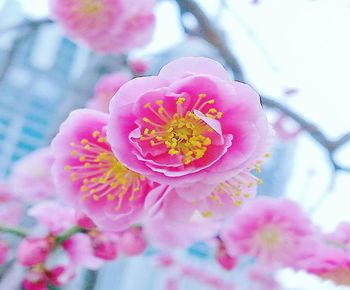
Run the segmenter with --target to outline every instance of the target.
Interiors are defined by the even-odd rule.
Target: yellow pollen
[[[209,218],[213,216],[213,213],[210,211],[205,211],[207,212],[203,212],[202,215],[204,218]]]
[[[71,170],[71,166],[67,165],[66,164],[65,169],[66,171],[70,171]]]
[[[149,108],[155,117],[154,122],[151,117],[143,117],[142,121],[150,125],[143,129],[143,133],[140,140],[149,142],[152,147],[159,146],[165,146],[168,150],[168,155],[179,155],[184,165],[188,165],[197,160],[202,158],[206,155],[208,148],[212,143],[211,134],[214,130],[206,122],[202,121],[200,117],[195,114],[195,110],[201,111],[205,115],[213,119],[218,119],[222,117],[223,113],[212,107],[209,107],[210,104],[214,104],[216,100],[212,99],[204,102],[203,98],[207,96],[205,93],[200,93],[191,108],[185,110],[183,105],[186,101],[186,97],[180,97],[173,101],[176,105],[176,111],[172,113],[168,112],[163,106],[164,100],[157,100],[155,103],[159,106],[158,110],[153,110],[151,103],[144,104],[144,108]]]
[[[96,138],[100,135],[100,132],[98,131],[94,131],[92,135],[95,139]]]

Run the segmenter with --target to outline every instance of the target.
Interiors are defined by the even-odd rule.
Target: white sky
[[[285,88],[295,87],[299,89],[300,93],[288,101],[290,106],[320,126],[329,136],[336,137],[350,130],[350,55],[350,0],[262,0],[260,5],[251,5],[249,0],[227,0],[231,9],[224,12],[220,18],[214,17],[215,22],[222,25],[241,60],[252,84],[262,92],[279,97]],[[294,170],[286,195],[300,202],[306,209],[310,209],[325,191],[329,181],[330,171],[324,152],[306,135],[300,139],[294,166]],[[329,231],[341,220],[350,220],[350,175],[339,174],[334,190],[330,192],[324,203],[313,213],[314,221]],[[160,4],[157,10],[159,24],[153,42],[145,49],[137,51],[136,54],[150,54],[172,46],[180,41],[183,35],[177,21],[176,8],[169,2],[165,1]],[[315,278],[287,271],[281,275],[282,281],[292,289],[305,290],[332,290],[338,288],[328,283],[321,283]],[[47,14],[46,0],[20,0],[31,17],[41,17]],[[200,0],[208,12],[215,16],[218,0]],[[340,158],[350,166],[350,144]]]

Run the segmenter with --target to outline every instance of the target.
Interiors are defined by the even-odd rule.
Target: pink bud
[[[33,269],[29,271],[28,271],[23,281],[23,286],[25,290],[47,290],[48,284],[48,278],[45,272],[40,269]]]
[[[4,264],[5,263],[6,263],[8,255],[8,253],[10,249],[8,245],[5,241],[0,240],[0,266]]]
[[[56,287],[59,287],[68,283],[75,277],[75,273],[71,271],[67,271],[67,267],[63,266],[58,266],[53,269],[47,272],[47,274],[51,284]]]
[[[216,253],[216,259],[220,266],[226,270],[232,270],[235,266],[237,262],[237,258],[235,257],[230,256],[227,252],[225,244],[221,241],[220,240]]]
[[[118,254],[118,236],[112,233],[95,232],[91,232],[90,235],[92,243],[94,254],[97,257],[106,260],[113,260],[117,258]]]
[[[16,257],[17,257],[18,262],[24,266],[30,267],[44,262],[47,258],[53,247],[52,243],[50,242],[48,238],[29,238],[22,240],[18,248]]]
[[[81,213],[76,213],[76,219],[78,226],[79,226],[84,229],[95,229],[96,227],[95,223],[87,216],[83,213],[79,212]]]
[[[149,69],[149,65],[145,60],[141,59],[135,59],[137,58],[128,60],[128,64],[130,68],[135,75],[142,75]]]
[[[123,233],[121,237],[119,245],[121,250],[125,255],[130,256],[138,255],[143,253],[147,247],[147,243],[144,237],[142,229],[143,228],[137,227],[134,228],[131,228]]]

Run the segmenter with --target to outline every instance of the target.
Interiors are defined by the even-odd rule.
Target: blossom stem
[[[26,232],[22,229],[18,228],[13,228],[0,225],[0,232],[13,234],[16,235],[20,237],[25,237],[27,236]]]
[[[61,235],[57,237],[56,242],[56,246],[60,245],[61,244],[66,240],[76,233],[80,233],[84,232],[84,229],[83,229],[78,226],[73,226],[73,227],[69,229]]]

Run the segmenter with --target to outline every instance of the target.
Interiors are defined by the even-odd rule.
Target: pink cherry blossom
[[[5,183],[0,181],[0,225],[13,226],[17,225],[20,221],[23,215],[23,206],[19,200],[13,193],[8,184]]]
[[[10,178],[10,183],[15,194],[22,200],[29,202],[41,201],[45,199],[49,199],[54,197],[55,193],[51,172],[51,170],[53,159],[50,148],[41,148],[16,162],[13,168]]]
[[[88,103],[87,107],[104,112],[108,113],[110,100],[123,84],[130,80],[131,76],[127,73],[112,73],[114,74],[109,74],[102,77],[97,84],[95,88],[95,94],[93,98]]]
[[[256,153],[266,146],[266,141],[269,135],[269,127],[257,93],[247,85],[233,81],[227,71],[217,62],[207,58],[190,57],[179,59],[165,66],[158,76],[136,78],[126,83],[111,100],[110,107],[111,116],[108,126],[108,137],[113,151],[117,158],[129,168],[159,183],[186,186],[204,194],[209,194],[213,186],[230,179],[248,167],[259,167],[260,163],[256,159]]]
[[[149,69],[149,65],[147,61],[143,59],[135,58],[133,58],[128,60],[128,64],[131,70],[134,74],[138,76],[142,75]]]
[[[76,40],[99,52],[108,53],[121,53],[137,47],[143,46],[149,42],[153,34],[155,22],[155,17],[152,12],[156,2],[155,0],[62,0],[50,0],[52,16],[62,26],[65,31],[71,38]]]
[[[220,225],[219,223],[201,217],[201,215],[194,215],[191,220],[184,221],[178,220],[174,220],[167,218],[162,214],[157,214],[157,215],[146,220],[144,224],[144,231],[147,238],[151,245],[161,249],[170,249],[187,247],[196,242],[209,239],[216,235],[219,231]]]
[[[9,245],[5,241],[0,238],[0,266],[1,266],[7,262],[7,260],[10,249]]]
[[[95,256],[92,241],[88,235],[81,233],[77,233],[70,237],[70,238],[63,242],[63,247],[67,253],[69,258],[71,268],[74,269],[79,266],[89,269],[95,270],[99,268],[103,265],[103,260]]]
[[[152,188],[145,177],[128,169],[115,158],[106,139],[105,127],[107,123],[108,115],[94,110],[84,109],[73,112],[61,126],[60,131],[51,144],[55,158],[53,173],[57,186],[68,201],[72,203],[77,210],[82,212],[92,219],[97,226],[108,231],[120,231],[124,230],[137,221],[143,213],[143,206],[145,197]]]
[[[299,269],[304,269],[309,272],[313,274],[318,276],[323,279],[332,281],[339,285],[343,285],[350,286],[350,258],[349,251],[345,251],[341,246],[334,244],[323,243],[322,240],[317,246],[313,248],[313,252],[308,259],[300,261],[299,266],[302,265]]]
[[[27,238],[22,240],[17,250],[16,258],[18,262],[22,265],[27,267],[31,267],[45,262],[54,247],[54,241],[49,238]]]
[[[55,202],[50,201],[40,203],[33,207],[28,211],[28,214],[36,219],[40,225],[46,228],[50,234],[54,235],[58,235],[62,233],[70,228],[75,225],[76,217],[74,209],[70,207],[61,205]]]
[[[144,235],[142,228],[138,227],[134,227],[127,230],[121,234],[119,244],[122,253],[127,256],[133,256],[141,254],[146,250],[147,246],[147,242]]]
[[[308,218],[294,202],[283,199],[276,199],[265,197],[259,197],[256,200],[242,208],[235,214],[227,225],[223,232],[222,237],[227,247],[229,253],[233,255],[248,255],[256,258],[261,261],[270,265],[292,265],[299,259],[310,254],[314,240],[314,230]]]

